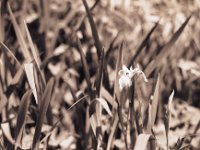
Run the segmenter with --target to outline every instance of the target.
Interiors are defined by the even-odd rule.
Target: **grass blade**
[[[89,108],[89,113],[91,117],[94,113],[95,115],[96,110],[96,106],[98,103],[102,105],[103,107],[111,117],[112,115],[111,111],[106,101],[102,98],[96,98],[96,100],[93,100],[90,105]]]
[[[151,107],[152,105],[151,109],[151,113],[150,120],[151,118],[150,122],[151,120],[150,125],[150,131],[153,126],[155,122],[156,118],[157,111],[158,107],[159,98],[160,88],[160,76],[158,73],[158,76],[154,92],[153,97],[152,103]]]
[[[39,145],[39,141],[42,125],[45,116],[52,96],[54,83],[54,79],[52,77],[48,82],[43,95],[42,98],[41,107],[40,105],[39,111],[39,115],[37,119],[35,132],[32,145],[32,149],[38,149]]]
[[[66,110],[69,110],[73,108],[73,107],[83,100],[85,100],[86,97],[87,99],[88,95],[86,95],[84,96],[79,99]]]
[[[26,61],[29,62],[30,62],[31,59],[29,51],[28,52],[28,47],[23,37],[23,35],[20,29],[20,27],[19,27],[15,18],[10,7],[9,2],[7,5],[8,9],[11,19],[12,22],[16,33],[16,35],[22,50],[22,52]]]
[[[32,91],[30,90],[28,91],[24,94],[20,103],[18,114],[17,119],[17,124],[15,130],[15,149],[21,145],[21,141],[23,128],[25,124],[25,120],[28,109],[30,102],[30,98]]]
[[[117,115],[115,115],[113,124],[111,128],[111,131],[109,135],[107,146],[106,150],[110,150],[112,146],[112,143],[114,138],[114,134],[116,130],[117,126],[119,122],[119,119]]]
[[[99,97],[101,85],[102,78],[104,66],[104,50],[103,50],[101,55],[99,65],[100,63],[99,67],[96,80],[96,95]]]
[[[30,33],[26,24],[24,20],[24,22],[25,29],[27,36],[28,40],[32,54],[33,54],[33,57],[35,61],[37,66],[39,67],[37,68],[40,68],[41,62],[41,60],[39,59],[37,50],[34,46],[33,41],[31,37]]]
[[[167,150],[169,149],[169,139],[168,135],[170,127],[170,121],[171,113],[170,109],[171,111],[171,106],[174,94],[174,89],[173,91],[169,97],[169,101],[165,112],[164,121],[166,135],[167,145]]]
[[[89,92],[90,94],[90,98],[93,99],[93,94],[91,86],[90,76],[89,71],[89,67],[88,67],[86,59],[82,49],[81,43],[79,39],[75,33],[77,45],[77,48],[79,52],[81,57],[81,61],[83,66],[84,71],[86,80],[88,87]]]
[[[114,87],[114,92],[119,99],[119,92],[120,94],[119,88],[119,84],[118,80],[119,78],[118,73],[121,68],[122,64],[123,56],[123,42],[122,42],[119,49],[118,57],[115,71],[116,73]]]
[[[6,105],[8,101],[7,98],[3,93],[1,86],[0,87],[0,100],[1,98],[0,105],[0,114],[1,114]],[[1,80],[1,79],[0,78],[0,80]]]
[[[152,34],[155,30],[159,23],[159,21],[157,22],[156,23],[149,32],[144,39],[136,51],[136,52],[130,61],[128,65],[128,68],[130,68],[134,62],[135,60],[139,55],[142,51],[143,49],[147,44]]]
[[[90,9],[90,11],[93,11],[94,9],[100,1],[101,0],[96,0],[95,2]]]
[[[106,52],[105,55],[105,57],[106,61],[107,61],[111,53],[114,48],[114,44],[120,35],[121,33],[121,32],[120,30],[114,38],[109,45],[109,47]]]
[[[5,33],[4,26],[5,22],[4,19],[4,15],[6,12],[6,8],[8,0],[2,0],[0,3],[0,23],[1,21],[0,26],[0,42],[3,42],[5,37]]]
[[[27,36],[28,40],[32,54],[35,61],[40,74],[42,78],[43,84],[46,85],[46,82],[44,74],[41,70],[40,68],[41,64],[41,61],[39,55],[38,49],[36,48],[35,47],[33,43],[33,41],[31,37],[30,33],[26,24],[24,20],[24,22],[25,29]]]
[[[38,104],[38,97],[37,93],[36,88],[34,77],[33,68],[33,63],[25,63],[24,66],[25,71],[28,81],[33,93],[34,97],[36,101],[36,104]]]
[[[7,53],[8,52],[13,58],[17,63],[19,66],[20,64],[20,63],[13,53],[12,52],[4,43],[0,42],[0,45],[1,49],[5,52],[3,53]]]
[[[96,1],[94,5],[93,5],[91,9],[89,9],[88,5],[86,1],[87,0],[82,0],[88,17],[92,32],[93,38],[94,38],[95,46],[97,50],[97,54],[99,59],[102,59],[100,58],[103,50],[101,42],[100,42],[96,26],[94,22],[94,20],[92,16],[92,12],[91,14],[92,9],[94,9],[94,7],[98,4],[99,0]],[[104,80],[103,78],[104,82],[104,86],[105,84],[106,86],[110,91],[109,77],[107,72],[107,68],[105,63],[104,67],[105,65],[105,69],[103,70]],[[98,88],[97,89],[98,91]]]
[[[41,141],[41,143],[47,140],[58,126],[60,122],[61,119],[62,121],[62,118],[60,118],[52,127],[51,129],[45,136]]]
[[[105,102],[107,101],[102,98],[97,98],[96,100],[100,103],[110,116],[112,117],[112,114],[107,102]]]
[[[109,92],[103,87],[101,89],[101,96],[105,98],[110,104],[111,106],[112,104],[112,108],[117,109],[117,103],[116,102]]]
[[[3,122],[5,123],[1,123],[1,128],[3,133],[8,141],[12,144],[16,143],[15,142],[14,139],[13,139],[11,134],[9,122]]]
[[[160,67],[161,63],[162,65],[161,61],[162,63],[164,59],[165,58],[171,53],[172,49],[171,49],[172,47],[180,36],[190,19],[192,15],[190,16],[189,16],[181,26],[174,34],[171,38],[166,44],[157,57],[146,67],[145,71],[144,71],[147,77],[149,77],[156,67]]]
[[[98,34],[95,23],[94,22],[91,12],[86,1],[87,0],[82,0],[86,10],[89,21],[91,28],[95,43],[95,48],[96,46],[98,56],[100,59],[102,48],[101,42],[100,42]]]

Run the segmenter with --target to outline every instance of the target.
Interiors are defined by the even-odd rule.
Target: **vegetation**
[[[199,16],[200,2],[196,0],[186,1],[145,1],[139,0],[135,1],[127,0],[112,1],[72,0],[49,1],[41,0],[0,0],[0,117],[1,122],[0,133],[0,149],[64,149],[108,149],[117,149],[152,150],[156,149],[179,150],[189,149],[198,150],[200,146],[199,130],[200,124],[199,109],[200,105],[199,98],[200,65]]]

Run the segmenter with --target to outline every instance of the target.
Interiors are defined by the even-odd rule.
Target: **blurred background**
[[[106,64],[103,69],[107,71],[107,75],[103,74],[102,85],[109,96],[114,96],[114,86],[116,79],[116,65],[119,58],[119,50],[122,45],[123,53],[122,61],[124,65],[136,67],[137,63],[147,76],[148,80],[148,84],[138,83],[139,91],[138,95],[147,103],[154,91],[156,81],[159,73],[160,79],[159,97],[161,105],[167,104],[170,94],[174,90],[174,99],[177,99],[173,104],[174,109],[171,134],[177,135],[171,143],[172,146],[181,135],[189,134],[197,125],[200,118],[198,116],[200,104],[200,14],[200,0],[170,0],[166,1],[158,0],[153,1],[139,0],[86,0],[95,23],[100,43],[104,50],[104,57]],[[77,125],[84,122],[86,110],[85,102],[82,101],[71,109],[70,107],[79,99],[87,95],[88,91],[88,85],[79,49],[77,45],[77,37],[80,41],[81,47],[86,59],[90,76],[91,86],[93,88],[100,63],[100,59],[94,36],[83,1],[78,0],[1,0],[0,37],[1,42],[7,47],[21,64],[25,63],[28,60],[24,56],[23,47],[20,43],[20,38],[19,33],[26,43],[30,43],[24,23],[25,22],[29,31],[34,46],[37,51],[37,56],[40,61],[40,65],[45,81],[49,81],[53,76],[55,79],[55,87],[53,91],[50,110],[51,119],[46,119],[42,129],[42,137],[46,137],[47,133],[51,133],[51,138],[48,137],[49,145],[45,148],[58,149],[82,149],[87,146],[83,139],[86,128],[86,125]],[[1,104],[0,108],[1,118],[1,123],[9,123],[10,136],[14,135],[14,133],[19,105],[22,97],[29,87],[27,80],[25,75],[19,73],[20,68],[11,55],[5,55],[4,48],[1,43],[0,56],[0,90]],[[33,136],[37,113],[36,102],[32,100],[29,110],[25,133],[22,142],[23,147],[30,147]],[[109,120],[104,113],[102,117],[104,124],[102,128],[105,133],[104,141],[107,141],[109,133],[105,131],[110,128]],[[10,147],[5,143],[10,143],[7,136],[5,138],[5,129],[4,125],[0,130],[1,142],[3,146]],[[13,19],[7,5],[8,2],[19,29],[18,33],[14,26]],[[120,141],[116,140],[111,148],[116,149],[123,149],[120,145]],[[193,144],[193,149],[200,148],[199,137]],[[158,125],[156,134],[160,135],[159,130],[160,125],[157,120]],[[159,110],[160,118],[164,117],[161,108]],[[161,148],[165,149],[162,145],[163,141],[162,137],[160,141]],[[103,97],[107,100],[107,96],[104,91]],[[59,125],[54,126],[58,120],[60,120]],[[32,44],[27,44],[30,51]],[[93,145],[89,145],[86,149],[90,149]],[[40,82],[39,78],[36,82]]]

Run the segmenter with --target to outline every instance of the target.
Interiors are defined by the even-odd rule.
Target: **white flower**
[[[124,88],[125,87],[130,87],[132,84],[131,78],[130,78],[127,76],[121,76],[119,80],[120,90]]]
[[[132,84],[132,77],[136,75],[137,73],[137,75],[141,74],[145,82],[149,82],[148,81],[144,73],[140,70],[138,64],[137,67],[134,69],[133,70],[131,66],[130,70],[124,65],[123,64],[122,70],[120,70],[118,74],[119,74],[120,78],[119,79],[120,90],[121,90],[125,87],[130,87]]]

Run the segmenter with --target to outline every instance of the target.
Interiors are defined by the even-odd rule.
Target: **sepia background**
[[[156,149],[163,150],[196,150],[200,149],[200,128],[200,33],[200,0],[170,0],[166,1],[158,0],[53,0],[0,0],[0,118],[1,123],[0,132],[0,149],[59,149],[63,150],[82,149],[117,149],[152,150]],[[122,89],[120,81],[123,77],[128,80],[123,80],[124,86]],[[131,78],[127,75],[135,73]],[[146,76],[148,82],[143,81]]]

